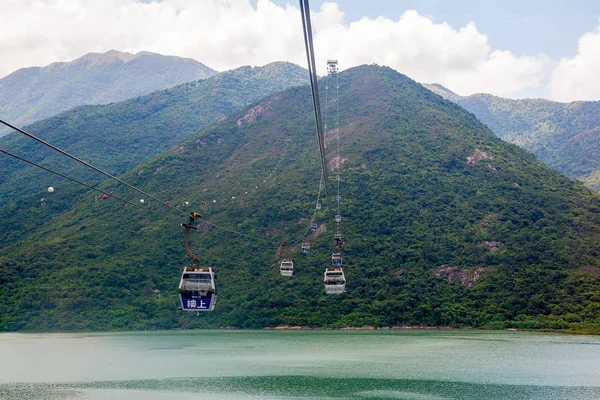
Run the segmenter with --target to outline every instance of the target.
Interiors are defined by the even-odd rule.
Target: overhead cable
[[[24,162],[66,179],[73,182],[92,190],[96,191],[100,193],[117,199],[123,202],[132,205],[137,206],[139,205],[104,191],[96,188],[80,181],[50,169],[31,161],[27,160],[9,152],[4,150],[0,149],[0,152],[7,155]]]
[[[127,200],[115,195],[94,187],[78,180],[31,161],[25,159],[5,150],[0,149],[0,152],[26,163],[51,173],[87,188],[108,196],[129,205],[137,207],[142,207],[141,205]],[[250,235],[215,224],[209,221],[200,219],[198,223],[204,223],[218,229],[256,240],[257,239],[262,241],[265,243],[269,243],[264,239],[256,236]],[[167,214],[160,214],[153,212],[155,214],[161,217],[166,217],[174,221],[181,222],[177,219]],[[180,213],[182,212],[174,207],[172,207]],[[265,249],[268,248],[265,246],[259,246]]]
[[[149,198],[153,199],[164,205],[180,212],[181,211],[167,202],[160,199],[106,172],[94,166],[87,162],[82,160],[59,148],[17,127],[16,127],[5,121],[0,119],[0,123],[1,123],[18,132],[60,153],[110,178],[128,187],[133,190],[138,192]]]
[[[320,157],[325,187],[328,215],[331,226],[331,231],[334,232],[333,226],[333,221],[331,209],[332,205],[330,193],[328,176],[323,127],[319,97],[318,86],[318,79],[316,70],[311,21],[309,4],[308,0],[299,0],[303,26],[304,38],[306,52],[309,72],[312,97],[319,147]]]

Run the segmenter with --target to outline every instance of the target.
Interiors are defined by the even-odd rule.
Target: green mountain
[[[102,104],[121,101],[188,82],[208,78],[217,72],[194,60],[145,52],[133,54],[112,50],[105,53],[89,53],[71,62],[57,62],[42,68],[34,67],[20,69],[0,80],[0,117],[15,125],[22,126],[56,115],[76,106]],[[0,128],[0,137],[10,132],[5,128]]]
[[[31,133],[113,174],[121,174],[156,155],[215,120],[269,94],[294,85],[305,84],[307,80],[307,71],[296,65],[282,62],[254,68],[244,67],[221,73],[202,81],[195,81],[121,102],[104,105],[78,107],[62,114],[36,123],[25,129]],[[57,186],[61,181],[37,169],[24,169],[10,158],[2,155],[0,162],[0,204],[18,202],[25,195],[39,192],[50,186]],[[10,151],[30,160],[54,167],[67,175],[89,180],[100,180],[103,176],[85,169],[71,160],[18,133],[14,133],[0,138],[0,148]]]
[[[536,161],[531,154],[500,139],[468,112],[389,68],[362,65],[339,74],[339,99],[330,99],[330,111],[339,104],[340,116],[341,211],[347,293],[339,296],[324,295],[322,280],[332,252],[332,231],[326,229],[326,207],[316,213],[319,229],[310,235],[311,253],[302,256],[297,241],[308,228],[315,203],[320,174],[310,92],[306,85],[277,93],[217,121],[125,175],[125,179],[177,207],[174,211],[152,199],[139,203],[141,196],[111,182],[103,182],[109,198],[68,185],[46,197],[45,206],[39,205],[39,195],[16,202],[0,221],[8,232],[27,226],[26,235],[19,241],[6,240],[0,249],[0,330],[150,329],[161,328],[223,327],[253,328],[292,325],[319,327],[416,325],[505,327],[600,328],[600,196]],[[181,211],[200,211],[208,222],[189,240],[204,266],[212,266],[218,274],[219,298],[216,311],[198,316],[176,310],[176,294],[181,268],[191,262],[185,258]],[[279,277],[277,245],[289,239],[288,253],[296,263],[293,278]],[[327,137],[331,170],[336,168],[334,130]],[[114,195],[130,200],[133,205],[123,205]]]
[[[571,178],[581,180],[590,188],[600,192],[600,160],[598,156],[600,149],[600,101],[583,101],[568,103],[561,103],[540,99],[515,100],[502,98],[487,94],[478,94],[462,97],[437,84],[424,86],[461,106],[472,113],[500,137],[532,152],[540,161]]]

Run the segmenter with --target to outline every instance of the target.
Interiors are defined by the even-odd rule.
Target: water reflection
[[[566,400],[596,400],[600,398],[600,387],[576,387],[478,384],[459,382],[416,380],[369,379],[359,378],[348,379],[322,378],[307,376],[263,376],[256,377],[198,378],[80,383],[74,384],[0,384],[0,398],[8,400],[71,399],[101,400],[116,399],[146,400],[161,399],[181,400],[198,399],[200,394],[202,399],[346,399],[386,399],[431,400],[458,399],[471,400],[489,399],[508,400],[543,399]]]
[[[14,400],[59,399],[163,399],[184,400],[193,398],[214,399],[452,399],[556,399],[575,400],[600,399],[600,337],[513,332],[457,331],[231,331],[143,332],[87,334],[0,334],[0,399]]]

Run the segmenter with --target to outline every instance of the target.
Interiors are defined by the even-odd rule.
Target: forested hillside
[[[277,246],[287,239],[294,242],[307,229],[318,191],[320,172],[309,87],[303,86],[277,93],[221,119],[126,174],[124,178],[184,211],[196,210],[215,225],[206,225],[190,240],[203,265],[212,266],[218,273],[219,298],[216,311],[197,316],[177,310],[176,294],[181,268],[185,265],[183,217],[151,199],[140,204],[140,195],[106,181],[103,189],[139,205],[125,205],[110,195],[106,201],[97,193],[62,183],[41,207],[38,194],[13,204],[0,223],[8,232],[30,223],[21,240],[3,240],[0,249],[0,330],[148,329],[206,327],[256,328],[289,325],[320,327],[417,325],[502,327],[600,328],[600,196],[538,162],[531,154],[498,138],[468,112],[389,68],[362,65],[339,74],[340,98],[329,100],[340,109],[341,192],[347,293],[340,296],[324,295],[322,277],[332,253],[332,232],[325,227],[326,208],[316,214],[320,229],[310,235],[311,253],[302,256],[297,245],[288,250],[296,264],[293,278],[279,277]],[[328,142],[334,139],[335,132],[328,132]]]
[[[522,147],[535,154],[538,159],[554,169],[574,179],[578,179],[594,190],[600,191],[600,121],[600,101],[584,101],[568,103],[561,103],[540,99],[515,100],[502,98],[487,94],[477,94],[465,97],[459,96],[440,85],[424,85],[429,89],[456,103],[471,112],[501,138]]]
[[[26,128],[30,132],[53,144],[114,174],[127,172],[140,163],[167,149],[182,139],[196,132],[202,127],[225,115],[269,94],[294,85],[304,84],[308,80],[306,71],[300,67],[290,63],[274,63],[261,67],[244,67],[218,74],[206,80],[190,82],[179,86],[121,102],[104,105],[79,107],[54,117],[36,123]],[[8,157],[0,156],[0,204],[19,202],[22,196],[35,194],[38,200],[47,186],[56,186],[60,180],[34,168],[24,168]],[[65,174],[94,181],[104,177],[82,168],[78,164],[18,133],[14,133],[0,139],[0,147],[33,161],[54,166]]]
[[[57,62],[44,67],[33,67],[20,69],[0,80],[0,117],[16,125],[21,126],[55,115],[74,107],[82,105],[107,104],[146,94],[187,82],[208,78],[217,72],[194,60],[145,52],[134,54],[112,50],[105,53],[89,53],[71,62]],[[0,136],[11,132],[3,126],[0,129]]]

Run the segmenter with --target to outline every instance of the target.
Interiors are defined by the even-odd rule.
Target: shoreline
[[[497,329],[481,327],[461,327],[439,326],[400,325],[388,327],[378,327],[370,326],[333,328],[325,327],[310,327],[294,325],[281,325],[283,326],[256,328],[239,328],[230,326],[210,328],[184,328],[162,329],[152,329],[134,330],[126,329],[104,330],[22,330],[0,331],[0,334],[5,333],[16,333],[37,334],[46,333],[50,334],[84,333],[150,332],[169,331],[183,331],[204,330],[227,331],[382,331],[425,330],[430,331],[435,330],[444,331],[448,330],[481,331],[497,332],[504,331],[515,332],[554,333],[558,333],[570,335],[581,335],[600,336],[600,329],[558,329],[542,328],[538,329],[516,328],[507,328]]]
[[[387,327],[376,327],[368,325],[363,326],[359,327],[352,327],[330,328],[321,327],[313,328],[309,327],[299,326],[281,325],[283,326],[272,327],[258,328],[261,330],[342,330],[346,331],[353,330],[415,330],[419,329],[424,330],[438,330],[461,329],[477,329],[471,327],[457,328],[446,326],[439,327],[435,326],[424,326],[402,325]]]

